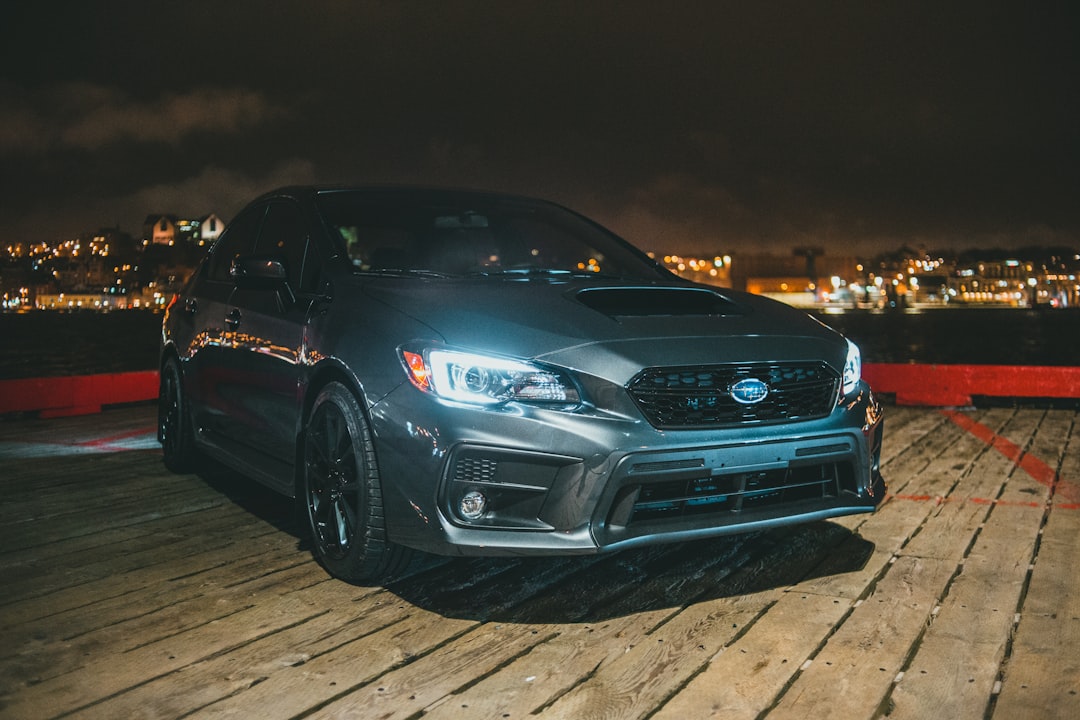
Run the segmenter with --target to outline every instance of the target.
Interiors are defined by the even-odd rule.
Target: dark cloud
[[[781,248],[810,243],[866,253],[903,243],[963,247],[979,244],[1077,243],[1079,176],[1078,17],[1071,4],[826,2],[820,3],[458,2],[208,2],[72,4],[63,12],[17,2],[9,27],[20,28],[4,50],[0,95],[0,183],[13,202],[0,209],[0,234],[67,231],[171,208],[134,206],[138,202],[175,203],[172,211],[234,213],[243,193],[281,182],[415,182],[464,185],[543,195],[590,213],[645,246],[678,250],[747,247]]]
[[[286,111],[269,103],[260,93],[252,91],[203,88],[181,94],[165,93],[149,100],[134,100],[118,88],[86,83],[64,83],[29,93],[11,87],[0,89],[0,105],[10,109],[0,121],[0,157],[70,150],[100,151],[121,143],[143,144],[160,143],[177,145],[190,137],[201,133],[234,135],[284,116]]]

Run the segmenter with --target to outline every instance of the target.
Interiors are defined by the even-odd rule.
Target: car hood
[[[480,278],[453,280],[378,279],[365,284],[365,294],[431,327],[446,345],[463,349],[538,360],[625,383],[644,367],[760,361],[822,360],[841,370],[847,349],[841,336],[808,315],[789,306],[759,296],[703,286],[544,281]]]

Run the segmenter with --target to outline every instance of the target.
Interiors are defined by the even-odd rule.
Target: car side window
[[[260,206],[245,212],[238,216],[228,227],[217,242],[210,258],[208,273],[208,279],[215,282],[232,282],[229,273],[231,264],[237,256],[251,254],[254,250],[256,236],[265,213],[265,207]]]
[[[278,201],[270,205],[256,243],[254,253],[260,256],[277,256],[284,262],[289,284],[295,289],[301,289],[308,238],[307,228],[299,207],[292,202]]]

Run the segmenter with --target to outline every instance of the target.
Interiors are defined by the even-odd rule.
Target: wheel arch
[[[162,345],[159,355],[158,367],[159,371],[165,367],[167,362],[174,361],[180,364],[180,359],[179,352],[172,341],[168,341]]]
[[[171,363],[175,364],[177,370],[178,378],[181,388],[185,386],[185,381],[182,364],[180,360],[178,352],[172,343],[166,343],[161,350],[157,369],[158,373],[158,394],[157,401],[160,410],[162,399],[162,393],[165,369]],[[157,424],[158,426],[156,432],[158,443],[162,442],[162,431],[160,417]]]
[[[347,572],[343,571],[337,560],[332,561],[317,549],[319,539],[312,535],[313,552],[327,570],[336,576],[353,583],[364,584],[396,575],[408,565],[412,554],[411,550],[394,542],[385,511],[383,478],[371,423],[371,415],[362,384],[346,366],[336,362],[327,362],[310,375],[301,405],[301,418],[297,433],[294,480],[294,507],[300,515],[298,519],[306,531],[318,534],[309,515],[305,476],[306,438],[309,418],[315,409],[317,399],[329,385],[336,383],[352,397],[360,414],[359,420],[365,425],[366,443],[374,459],[374,491],[365,491],[369,529],[354,541],[365,545],[363,562],[353,565]]]
[[[366,422],[370,425],[371,420],[368,406],[362,384],[346,366],[336,361],[326,361],[315,367],[308,379],[301,403],[296,432],[293,487],[294,497],[300,497],[300,474],[303,468],[304,456],[304,434],[310,414],[321,391],[332,382],[337,382],[344,386],[355,397]]]

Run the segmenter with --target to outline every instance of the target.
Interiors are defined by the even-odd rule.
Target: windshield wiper
[[[358,274],[369,275],[412,277],[447,278],[453,276],[449,274],[428,269],[410,268],[382,268],[372,269],[358,269],[354,271]]]
[[[618,276],[590,271],[535,267],[515,267],[507,268],[478,270],[468,273],[469,276],[522,278],[535,277],[562,278],[587,278],[618,279]]]

